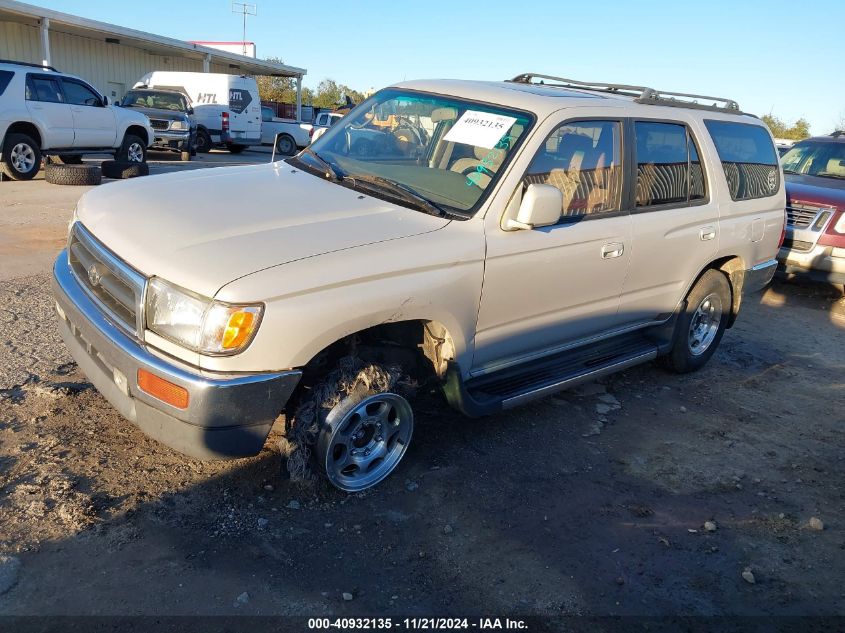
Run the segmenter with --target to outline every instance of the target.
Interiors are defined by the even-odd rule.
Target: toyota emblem
[[[95,287],[100,283],[101,279],[101,275],[97,269],[95,264],[92,264],[87,270],[88,279],[91,285]]]

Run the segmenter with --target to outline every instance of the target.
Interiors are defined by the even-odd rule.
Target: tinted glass
[[[689,180],[688,153],[686,129],[685,125],[637,121],[635,125],[637,169],[636,204],[639,207],[675,203],[684,203],[688,202]]]
[[[563,193],[562,217],[574,217],[605,212],[618,211],[621,207],[621,191],[622,179],[621,162],[620,123],[613,121],[583,121],[564,124],[554,131],[534,158],[524,178],[525,184],[551,184]]]
[[[64,80],[63,85],[66,102],[73,105],[98,106],[102,105],[99,96],[86,86],[80,83],[74,81]]]
[[[778,191],[780,179],[779,174],[778,156],[768,132],[762,126],[711,120],[704,121],[712,137],[723,166],[731,195],[734,200],[741,200],[772,196]]]
[[[837,141],[826,141],[808,140],[797,143],[783,156],[782,161],[784,172],[788,174],[804,174],[813,176],[845,179],[845,143],[841,139]]]
[[[62,102],[61,94],[59,89],[58,82],[50,78],[36,77],[30,77],[30,81],[32,88],[31,91],[28,86],[26,98],[30,100],[48,102]]]
[[[689,190],[689,197],[690,201],[704,199],[706,195],[706,191],[704,177],[704,173],[695,142],[689,137],[688,142],[690,161]]]
[[[0,71],[0,95],[2,95],[14,75],[11,71]]]
[[[171,110],[181,112],[187,111],[188,105],[187,101],[182,94],[169,92],[158,92],[146,90],[132,90],[127,93],[121,102],[124,107],[133,107],[150,108]]]
[[[261,110],[262,117],[262,121],[271,122],[273,118],[274,114],[272,109],[268,107],[262,107]]]

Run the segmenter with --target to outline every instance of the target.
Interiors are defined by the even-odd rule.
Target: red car
[[[796,143],[781,159],[786,181],[787,205],[787,222],[786,239],[778,255],[781,271],[802,274],[818,280],[845,285],[845,131],[838,131],[828,136],[814,137]]]

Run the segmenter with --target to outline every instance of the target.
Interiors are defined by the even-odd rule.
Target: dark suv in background
[[[195,147],[196,143],[197,125],[193,115],[193,109],[187,96],[179,91],[155,89],[133,89],[128,92],[120,102],[121,107],[137,109],[149,118],[155,135],[154,141],[148,149],[179,152],[182,161],[189,161],[192,155],[196,154]]]
[[[845,285],[845,131],[838,131],[828,136],[812,137],[795,144],[781,159],[786,179],[787,209],[788,218],[786,239],[779,253],[780,268],[786,272],[805,275],[818,280]]]

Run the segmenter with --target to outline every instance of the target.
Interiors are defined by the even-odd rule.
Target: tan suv
[[[785,189],[772,137],[762,123],[727,100],[660,92],[641,87],[589,84],[553,77],[524,75],[507,82],[413,81],[386,88],[365,101],[297,156],[269,164],[187,172],[112,185],[91,191],[79,202],[66,249],[55,262],[54,288],[62,335],[84,373],[125,417],[168,445],[196,457],[238,457],[257,453],[283,411],[289,471],[303,476],[310,461],[339,489],[356,492],[380,482],[397,466],[409,445],[415,424],[410,396],[414,387],[436,381],[451,405],[471,416],[491,414],[587,380],[661,357],[677,372],[693,371],[705,364],[738,314],[743,293],[761,289],[771,278],[784,226]]]

